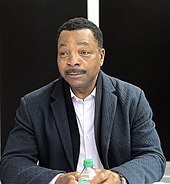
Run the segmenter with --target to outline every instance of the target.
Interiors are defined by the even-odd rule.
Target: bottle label
[[[86,181],[84,180],[85,181],[82,180],[77,182],[79,183],[77,184],[90,184],[90,181]]]

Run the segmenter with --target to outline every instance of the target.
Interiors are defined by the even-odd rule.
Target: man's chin
[[[78,88],[84,85],[84,80],[80,79],[80,77],[79,77],[73,76],[75,77],[68,77],[65,79],[69,84],[71,87],[75,87]]]
[[[72,84],[74,83],[69,83],[70,87],[73,89],[78,89],[76,90],[80,89],[78,90],[84,89],[84,85],[82,84],[74,84],[76,83]]]

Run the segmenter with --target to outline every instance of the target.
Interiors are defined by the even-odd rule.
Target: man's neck
[[[95,88],[93,88],[89,90],[85,89],[87,90],[75,89],[71,88],[72,91],[76,97],[83,100],[88,96],[89,96],[94,89]],[[95,87],[95,86],[94,85],[94,87]]]

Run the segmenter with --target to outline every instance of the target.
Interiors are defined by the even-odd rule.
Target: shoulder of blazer
[[[138,87],[137,86],[125,81],[119,79],[108,75],[103,72],[100,73],[102,73],[103,83],[103,90],[105,90],[110,91],[110,92],[115,94],[118,97],[124,98],[128,97],[132,97],[133,99],[133,95],[135,97],[139,96],[142,90]]]
[[[48,99],[52,97],[51,96],[53,97],[52,93],[53,94],[55,94],[58,90],[56,89],[59,89],[60,90],[62,85],[62,81],[61,77],[57,79],[42,87],[27,94],[23,97],[26,101],[32,101],[43,100],[43,101]]]

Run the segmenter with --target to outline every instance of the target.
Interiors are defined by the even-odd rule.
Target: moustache
[[[86,72],[86,70],[82,69],[69,69],[64,71],[66,72],[64,73],[69,74],[85,74]]]

